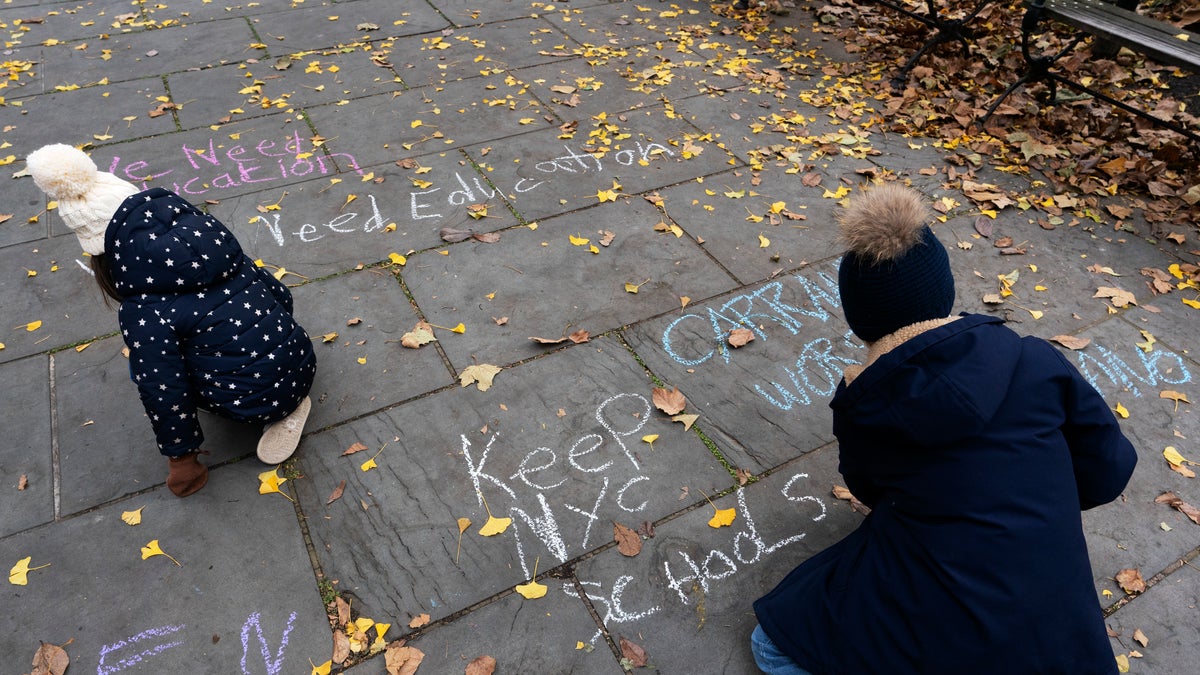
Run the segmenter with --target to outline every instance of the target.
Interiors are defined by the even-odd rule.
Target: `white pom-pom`
[[[50,144],[42,147],[30,154],[26,160],[27,168],[38,187],[52,199],[78,198],[85,194],[95,183],[98,172],[98,168],[94,161],[83,152],[67,144]]]

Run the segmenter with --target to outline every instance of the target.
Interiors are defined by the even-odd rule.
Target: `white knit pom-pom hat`
[[[49,197],[58,202],[57,210],[66,225],[75,232],[84,251],[92,255],[103,254],[106,229],[112,217],[125,199],[141,191],[138,187],[107,172],[100,172],[93,160],[80,150],[66,144],[50,144],[42,147],[30,154],[26,160],[28,170],[38,187]]]

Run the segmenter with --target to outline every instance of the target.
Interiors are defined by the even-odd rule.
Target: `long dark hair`
[[[117,291],[105,254],[90,255],[90,266],[98,286],[105,296],[105,304],[110,307],[120,304],[123,298]]]

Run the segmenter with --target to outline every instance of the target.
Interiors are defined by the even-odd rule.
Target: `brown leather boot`
[[[206,484],[208,477],[208,468],[198,461],[199,451],[189,453],[179,457],[169,457],[169,474],[166,481],[168,487],[177,497],[186,497],[198,491]]]

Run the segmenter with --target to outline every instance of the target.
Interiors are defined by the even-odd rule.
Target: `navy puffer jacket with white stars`
[[[128,197],[109,223],[105,237],[105,250],[116,290],[122,298],[118,319],[130,355],[130,369],[163,454],[175,457],[198,449],[204,440],[197,419],[197,408],[241,422],[270,423],[290,414],[312,387],[316,361],[309,335],[293,320],[291,291],[245,255],[233,234],[222,224],[167,189],[155,188]]]

